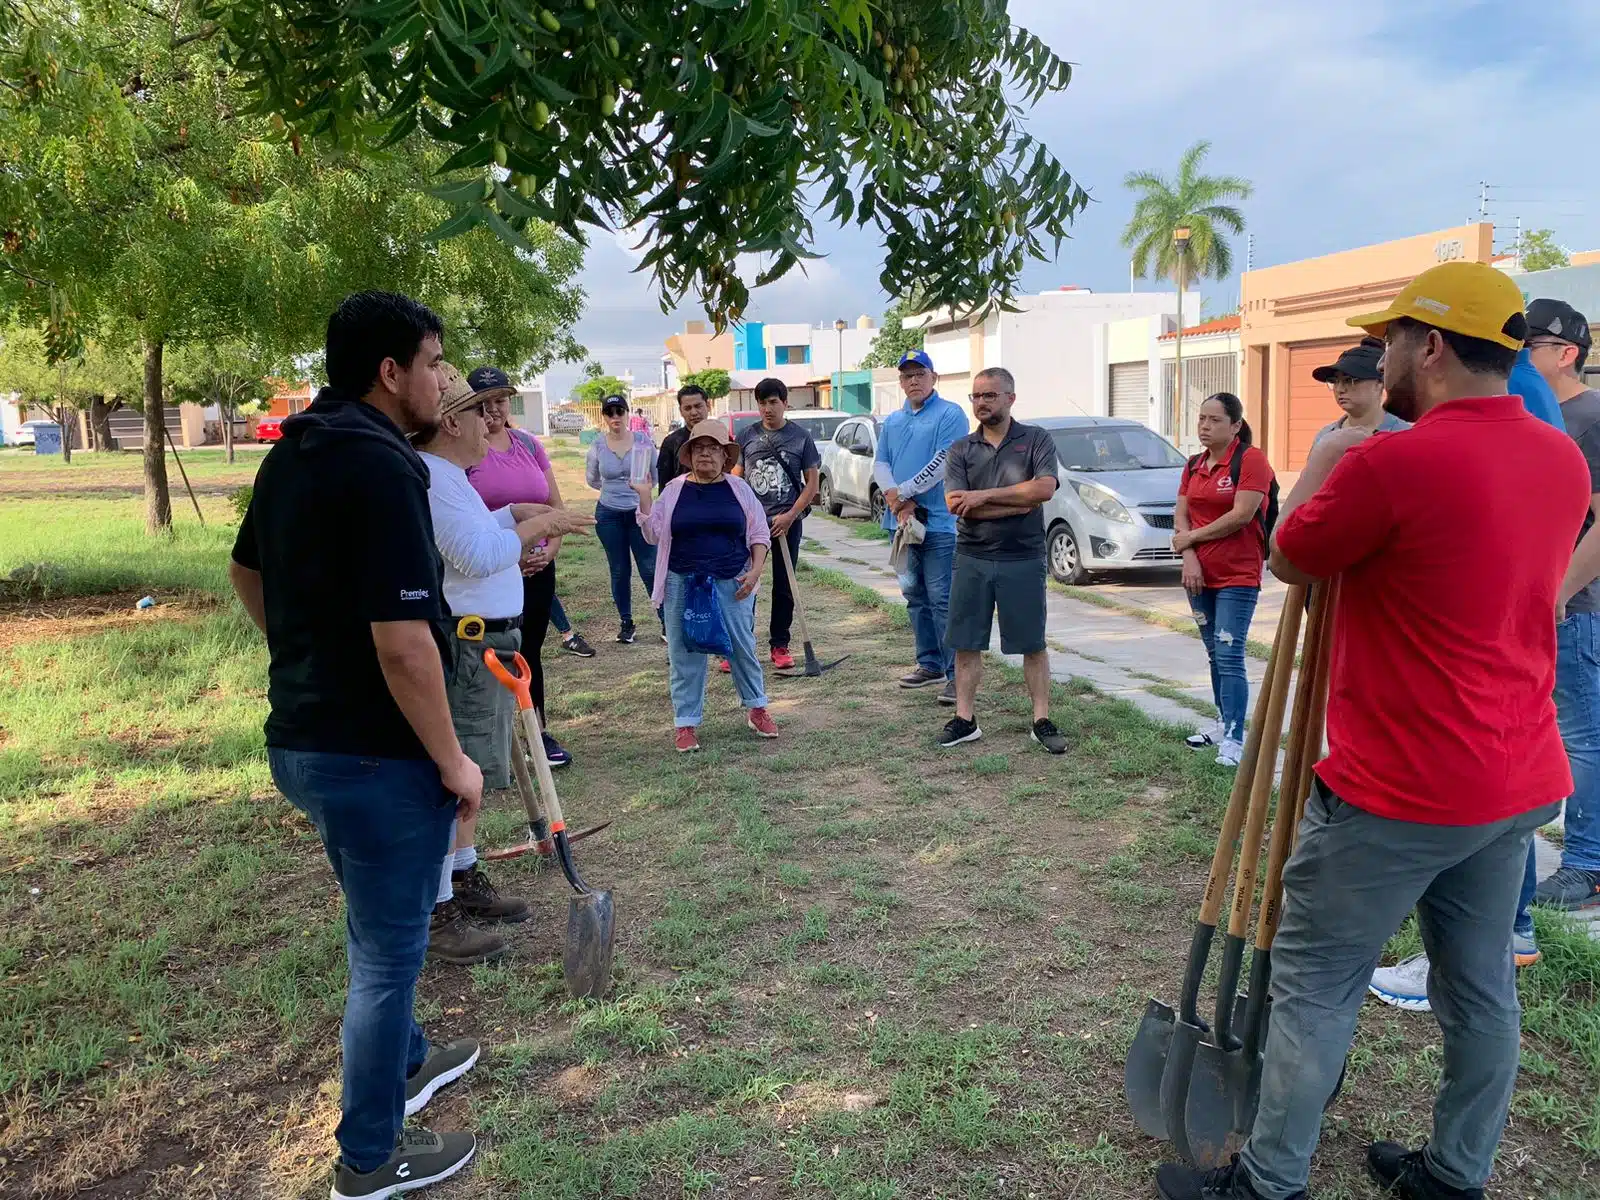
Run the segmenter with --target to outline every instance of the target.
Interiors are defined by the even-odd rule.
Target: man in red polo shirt
[[[1255,1128],[1234,1164],[1206,1175],[1175,1165],[1161,1167],[1157,1183],[1164,1200],[1301,1200],[1324,1107],[1343,1067],[1367,984],[1384,945],[1414,907],[1432,965],[1428,992],[1443,1033],[1443,1068],[1432,1138],[1420,1152],[1382,1141],[1368,1148],[1369,1173],[1401,1200],[1482,1200],[1518,1070],[1520,1017],[1511,949],[1512,927],[1529,839],[1572,787],[1553,704],[1557,597],[1589,500],[1589,471],[1571,439],[1528,414],[1504,388],[1527,329],[1520,291],[1509,277],[1487,265],[1449,262],[1414,279],[1386,310],[1350,322],[1385,340],[1384,379],[1390,410],[1416,427],[1400,435],[1340,429],[1318,444],[1283,508],[1269,563],[1280,579],[1304,584],[1340,575],[1328,717],[1328,746],[1285,874],[1282,919],[1273,950],[1272,1014]],[[1510,547],[1485,569],[1483,545]]]

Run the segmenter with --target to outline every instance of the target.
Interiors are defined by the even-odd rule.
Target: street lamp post
[[[837,354],[837,363],[836,367],[838,383],[837,391],[842,391],[843,381],[842,335],[847,326],[847,322],[842,319],[836,319],[833,326],[836,332]],[[840,408],[838,395],[832,395],[830,399],[832,408],[836,410]]]
[[[1175,346],[1175,372],[1173,406],[1170,430],[1174,443],[1181,446],[1181,433],[1183,398],[1182,355],[1182,339],[1184,319],[1183,307],[1185,283],[1186,253],[1191,232],[1188,226],[1179,226],[1172,232],[1177,261],[1178,306]]]

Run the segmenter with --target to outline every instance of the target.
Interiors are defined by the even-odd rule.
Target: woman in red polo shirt
[[[1215,728],[1187,739],[1195,750],[1217,745],[1217,764],[1236,767],[1240,761],[1250,690],[1244,664],[1246,640],[1261,588],[1266,550],[1265,528],[1261,513],[1274,476],[1265,454],[1251,444],[1252,436],[1239,397],[1223,391],[1205,399],[1199,410],[1197,435],[1205,450],[1189,460],[1184,469],[1176,504],[1173,548],[1183,555],[1182,579],[1209,659],[1214,700],[1220,716]]]

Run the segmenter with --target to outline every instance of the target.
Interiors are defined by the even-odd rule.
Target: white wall
[[[16,404],[19,393],[0,394],[0,444],[11,445],[23,420]]]
[[[1019,312],[1000,314],[999,353],[984,364],[1006,366],[1017,379],[1016,415],[1021,418],[1068,415],[1105,415],[1109,408],[1105,382],[1106,346],[1104,327],[1108,322],[1177,313],[1177,293],[1097,293],[1074,291],[1019,298]],[[1198,320],[1200,297],[1192,292],[1185,295],[1185,321]]]
[[[846,328],[842,334],[830,327],[824,328],[812,328],[810,332],[812,379],[828,376],[839,370],[857,370],[879,332],[876,328]],[[843,353],[843,367],[839,362],[841,340]]]

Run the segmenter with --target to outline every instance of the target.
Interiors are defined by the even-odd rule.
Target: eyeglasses
[[[1547,347],[1562,348],[1575,343],[1569,343],[1557,338],[1543,338],[1539,339],[1528,340],[1525,344],[1528,349]]]
[[[969,393],[969,402],[976,403],[981,401],[988,402],[996,401],[1003,396],[1011,394],[1007,393],[989,391],[985,392]]]

